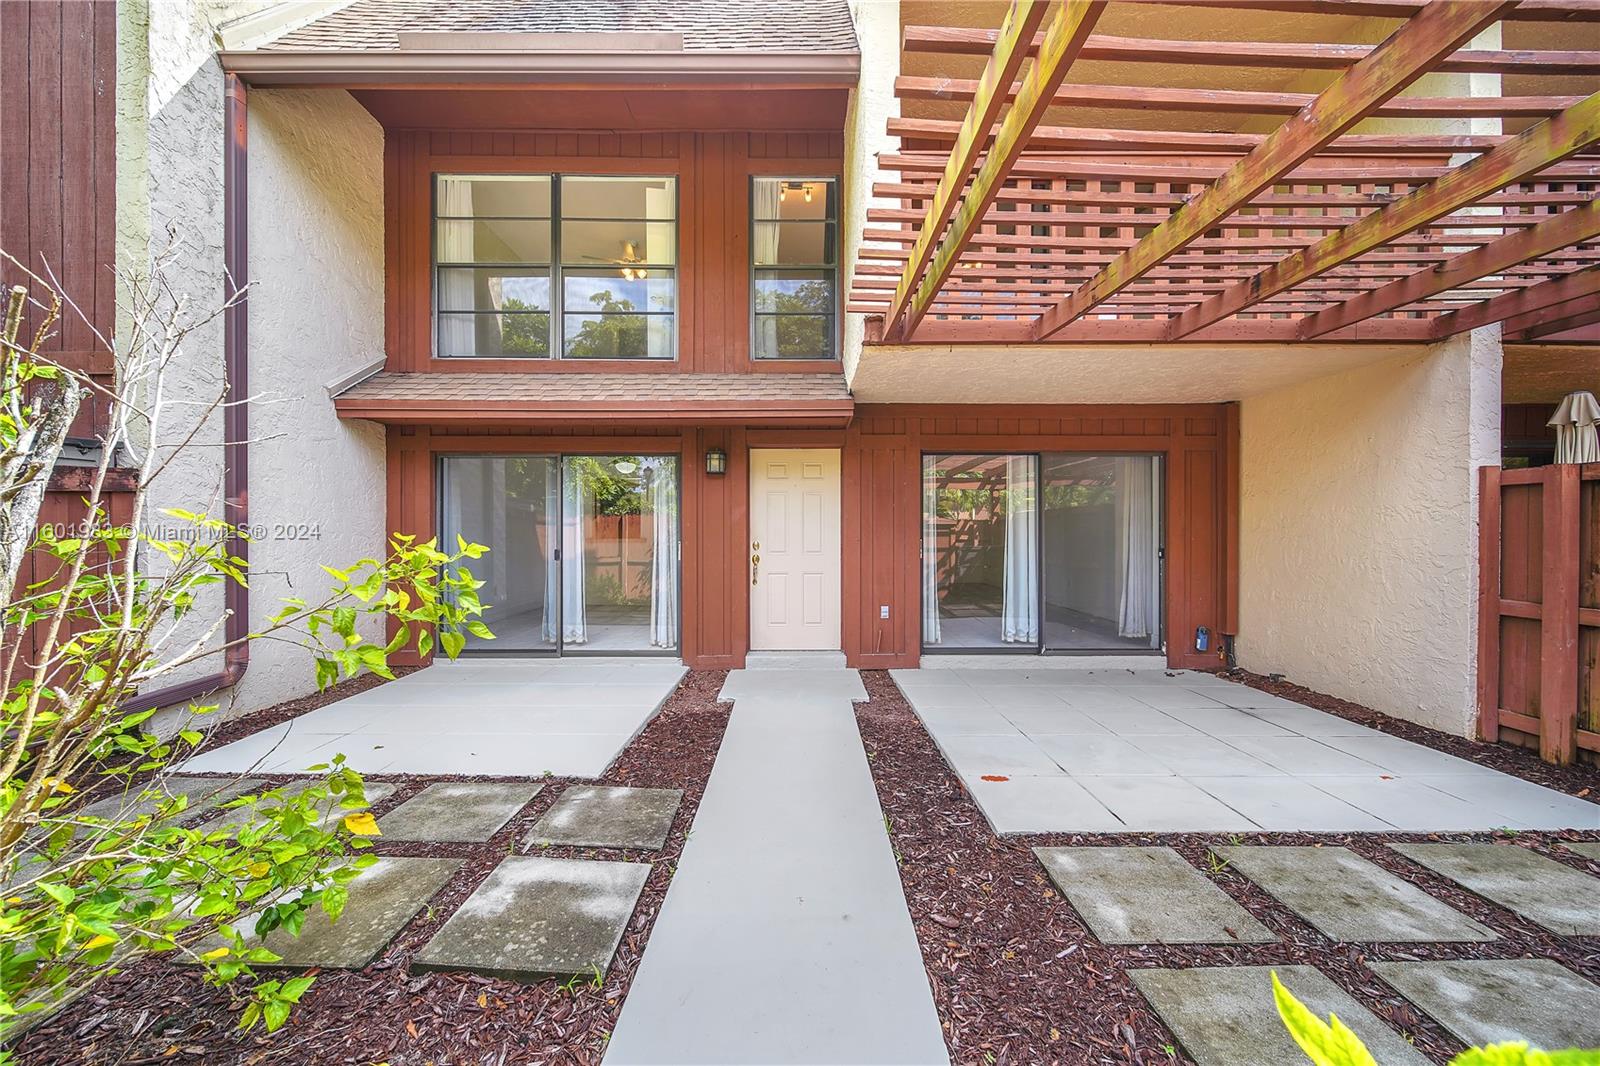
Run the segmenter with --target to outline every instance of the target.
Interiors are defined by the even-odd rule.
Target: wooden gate
[[[1479,666],[1478,683],[1479,732],[1483,738],[1537,749],[1544,760],[1562,765],[1577,760],[1600,763],[1600,464],[1568,465],[1512,470],[1484,466],[1480,472]]]

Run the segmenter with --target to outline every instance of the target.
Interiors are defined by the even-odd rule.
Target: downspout
[[[223,197],[224,201],[224,292],[229,302],[223,318],[226,394],[223,412],[224,519],[235,530],[248,524],[248,117],[246,84],[235,74],[225,72]],[[222,670],[136,696],[122,708],[129,712],[184,703],[239,684],[249,666],[249,590],[243,583],[229,582],[225,587],[225,656]],[[249,541],[236,535],[229,538],[228,551],[248,565]]]

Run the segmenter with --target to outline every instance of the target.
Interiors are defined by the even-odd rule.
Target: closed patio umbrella
[[[1576,391],[1564,397],[1547,424],[1556,428],[1555,463],[1600,463],[1600,435],[1597,431],[1597,425],[1600,421],[1600,404],[1592,392]]]

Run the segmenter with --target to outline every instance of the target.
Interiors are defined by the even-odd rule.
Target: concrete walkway
[[[855,671],[823,666],[815,669],[755,669],[731,673],[721,697],[736,704],[682,857],[605,1057],[608,1066],[731,1063],[947,1063],[945,1043],[850,702],[868,698]]]

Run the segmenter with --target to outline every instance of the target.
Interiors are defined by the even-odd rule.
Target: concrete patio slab
[[[1224,740],[1209,736],[1142,736],[1129,738],[1134,746],[1169,769],[1173,773],[1185,776],[1252,777],[1281,777],[1282,771],[1245,753]]]
[[[524,849],[554,845],[658,850],[664,845],[682,798],[682,790],[600,786],[570,786],[538,820],[524,841]]]
[[[868,696],[857,671],[845,669],[792,669],[764,670],[735,670],[730,672],[718,697],[719,702],[731,702],[750,697],[764,698],[781,697],[788,693],[803,693],[809,696],[855,702],[867,702]]]
[[[443,781],[432,784],[385,815],[378,824],[384,841],[486,842],[543,789],[543,784],[528,782],[461,782]]]
[[[1114,944],[1253,943],[1275,942],[1278,938],[1217,886],[1169,847],[1059,847],[1032,849],[1052,880],[1101,942]]]
[[[1544,928],[1563,935],[1600,936],[1600,881],[1557,861],[1516,845],[1435,843],[1398,843],[1388,845],[1404,856]]]
[[[1127,832],[1130,828],[1087,790],[1079,780],[1064,775],[1056,777],[1019,777],[997,782],[978,780],[966,784],[996,835],[1056,832],[1063,823],[1073,825],[1081,832]]]
[[[1063,774],[1062,768],[1037,744],[1019,733],[1012,736],[989,735],[948,737],[940,746],[948,762],[965,777],[979,778],[997,775],[1014,777],[1029,776],[1055,776]]]
[[[1242,776],[1210,777],[1197,774],[1186,779],[1247,818],[1263,830],[1291,832],[1378,832],[1390,830],[1389,824],[1317,788],[1310,780],[1281,776]]]
[[[262,784],[259,778],[230,775],[197,775],[171,774],[160,780],[161,794],[143,797],[144,788],[109,797],[86,806],[78,813],[97,818],[117,818],[130,820],[150,814],[179,796],[187,797],[187,806],[173,821],[179,823],[189,821],[211,808],[254,790]]]
[[[1476,802],[1461,799],[1432,787],[1421,780],[1378,771],[1371,773],[1344,775],[1322,775],[1306,778],[1316,787],[1388,823],[1396,829],[1414,832],[1483,831],[1505,828],[1532,828],[1527,823],[1499,814],[1486,798]]]
[[[599,777],[652,718],[686,671],[680,663],[659,660],[566,658],[557,660],[473,658],[435,665],[336,702],[187,761],[184,770],[198,772],[300,772],[341,752],[353,768],[365,773],[464,774],[495,776],[536,776],[544,773],[583,778]]]
[[[1388,1066],[1421,1066],[1429,1060],[1346,992],[1313,967],[1294,965],[1274,967],[1210,967],[1178,970],[1144,969],[1129,971],[1129,976],[1198,1066],[1274,1066],[1302,1062],[1306,1058],[1280,1020],[1272,994],[1271,974],[1275,969],[1281,981],[1309,1009],[1324,1020],[1333,1012],[1365,1043],[1376,1061]]]
[[[1457,1038],[1470,1046],[1522,1041],[1542,1050],[1600,1047],[1600,988],[1555,962],[1544,959],[1427,961],[1423,962],[1370,962],[1369,968]]]
[[[1102,775],[1076,778],[1087,791],[1106,806],[1131,831],[1247,831],[1256,827],[1249,819],[1183,777],[1120,776]]]
[[[1163,762],[1155,758],[1135,741],[1154,738],[1133,738],[1116,736],[1032,734],[1028,738],[1063,771],[1078,777],[1107,775],[1172,776],[1172,770]],[[1170,740],[1181,740],[1186,738],[1160,738]]]
[[[1340,847],[1235,846],[1212,848],[1216,854],[1326,936],[1340,942],[1378,943],[1389,942],[1473,942],[1497,939],[1491,930],[1350,850]]]
[[[1111,731],[1088,715],[1080,711],[1058,705],[1054,707],[1015,709],[1001,712],[1007,720],[1019,730],[1028,735],[1089,735],[1112,736]]]
[[[280,929],[267,935],[262,945],[282,957],[274,966],[299,969],[317,967],[359,970],[369,965],[461,867],[462,860],[446,858],[381,857],[349,883],[349,900],[336,923],[318,908],[308,915],[298,938]]]
[[[1600,842],[1572,842],[1563,845],[1568,849],[1590,859],[1600,861]]]
[[[514,856],[504,859],[412,960],[412,969],[424,971],[466,971],[518,981],[602,974],[607,970],[650,871],[649,864]]]
[[[731,674],[728,691],[739,693],[689,838],[604,1058],[608,1066],[741,1063],[876,1064],[946,1063],[948,1053],[852,707],[859,677],[831,678],[816,670],[800,682],[780,671],[753,670]]]

